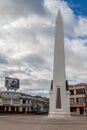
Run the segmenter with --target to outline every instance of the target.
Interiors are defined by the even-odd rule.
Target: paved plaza
[[[71,118],[67,119],[56,119],[48,118],[48,116],[38,115],[40,116],[36,115],[31,116],[27,115],[29,116],[21,116],[15,115],[17,116],[0,116],[0,130],[87,130],[87,116],[72,116]]]

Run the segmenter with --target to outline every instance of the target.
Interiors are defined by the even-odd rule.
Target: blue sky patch
[[[75,84],[76,82],[76,80],[68,80],[68,83],[71,84]]]
[[[87,39],[87,35],[83,35],[83,36],[76,37],[83,40]]]
[[[86,48],[87,46],[87,42],[83,44]]]
[[[78,15],[83,16],[87,16],[87,0],[63,0],[66,1],[68,3],[69,7],[73,10],[74,14],[80,16]]]

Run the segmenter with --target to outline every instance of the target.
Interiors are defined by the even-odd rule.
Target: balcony
[[[85,107],[86,105],[86,103],[72,103],[71,102],[70,107]]]

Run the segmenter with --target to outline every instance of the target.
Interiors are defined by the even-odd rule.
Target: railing
[[[86,105],[86,103],[72,103],[71,102],[70,107],[85,107]]]

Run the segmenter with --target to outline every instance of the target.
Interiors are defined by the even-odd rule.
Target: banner
[[[15,89],[15,90],[19,88],[19,79],[7,77],[5,77],[5,87],[8,89]]]

